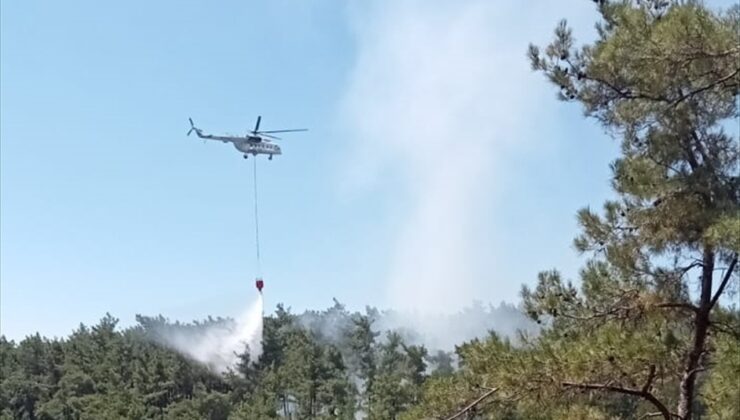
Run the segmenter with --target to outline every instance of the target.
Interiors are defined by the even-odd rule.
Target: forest
[[[212,318],[188,324],[172,323],[162,317],[138,317],[136,327],[117,329],[118,320],[108,314],[95,326],[81,326],[64,340],[50,340],[34,334],[17,344],[0,339],[0,357],[3,380],[0,387],[1,418],[42,419],[161,418],[173,419],[352,418],[360,411],[373,418],[394,418],[420,400],[425,382],[431,378],[451,377],[457,364],[455,355],[441,350],[430,352],[422,345],[408,344],[417,341],[409,332],[380,330],[375,326],[389,314],[370,307],[363,312],[350,313],[337,301],[327,310],[293,314],[279,304],[274,314],[264,318],[263,351],[258,361],[251,361],[245,351],[235,369],[222,375],[159,343],[163,331],[183,330],[197,332],[229,320]],[[497,307],[474,306],[459,314],[456,320],[483,319],[492,326],[501,319],[517,320],[525,328],[532,326],[514,306],[502,305]]]
[[[50,339],[34,334],[16,343],[0,336],[0,419],[356,419],[649,419],[740,419],[740,275],[737,267],[740,237],[740,5],[717,11],[696,0],[595,0],[599,15],[596,41],[579,46],[566,20],[556,24],[551,43],[522,49],[522,56],[567,106],[581,106],[585,119],[597,122],[621,147],[611,166],[612,200],[576,211],[580,230],[572,244],[586,258],[577,279],[564,279],[557,270],[542,271],[536,279],[498,279],[526,283],[516,304],[474,308],[493,325],[488,335],[460,342],[448,351],[424,347],[412,331],[378,328],[386,312],[372,308],[352,313],[337,301],[328,309],[295,314],[281,305],[264,317],[261,357],[250,361],[246,348],[236,368],[221,375],[158,342],[155,335],[163,329],[197,330],[228,321],[217,317],[184,325],[159,317],[138,316],[136,326],[120,329],[116,318],[108,314],[93,326],[80,325],[69,337]],[[499,319],[515,320],[518,331],[495,331]]]

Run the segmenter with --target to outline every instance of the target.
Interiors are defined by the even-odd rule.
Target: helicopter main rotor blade
[[[306,128],[302,129],[294,129],[278,130],[260,131],[256,132],[259,134],[272,133],[276,133],[295,132],[301,132],[308,131],[308,129],[304,129]]]
[[[281,138],[279,137],[267,134],[265,134],[262,132],[261,132],[257,135],[264,137],[277,140],[281,140]]]
[[[259,130],[259,128],[261,120],[261,116],[258,116],[255,127],[256,128],[252,131],[255,133],[257,133]]]

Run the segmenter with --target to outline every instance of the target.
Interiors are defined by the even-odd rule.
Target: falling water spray
[[[199,330],[163,330],[158,332],[158,341],[207,366],[215,372],[224,373],[236,367],[240,360],[240,356],[248,352],[250,361],[255,362],[262,353],[263,311],[263,296],[260,292],[257,297],[240,315],[234,322],[211,325]]]

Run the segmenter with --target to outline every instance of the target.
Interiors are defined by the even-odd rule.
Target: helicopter
[[[309,131],[306,129],[290,129],[278,130],[260,131],[261,116],[258,116],[254,130],[250,131],[245,136],[229,135],[218,135],[204,134],[203,131],[195,126],[192,118],[188,118],[190,123],[191,127],[187,134],[188,136],[194,131],[199,138],[220,141],[224,143],[232,142],[237,150],[244,153],[243,156],[246,160],[250,153],[254,156],[261,154],[268,155],[268,159],[272,160],[273,156],[282,154],[280,147],[271,140],[281,140],[272,134],[279,133]]]

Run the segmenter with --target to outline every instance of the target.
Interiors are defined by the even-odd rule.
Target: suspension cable
[[[259,229],[258,206],[258,189],[257,166],[257,159],[254,155],[253,163],[254,203],[255,238],[256,253],[257,271],[257,276],[261,278],[260,244],[259,237]]]

